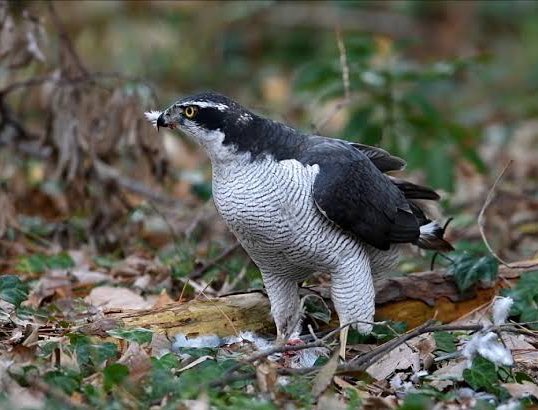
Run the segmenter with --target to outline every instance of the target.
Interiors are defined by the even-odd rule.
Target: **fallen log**
[[[274,333],[274,326],[270,313],[270,306],[267,298],[260,290],[203,300],[194,300],[184,303],[174,303],[153,309],[109,313],[105,315],[106,328],[122,327],[129,328],[146,328],[171,337],[179,333],[191,336],[206,334],[215,334],[219,336],[229,336],[248,330],[263,334]],[[534,269],[512,269],[501,265],[499,269],[499,280],[489,288],[477,288],[465,294],[460,294],[450,275],[443,270],[418,273],[387,279],[377,284],[376,305],[376,320],[391,320],[405,322],[409,328],[413,328],[434,317],[442,323],[448,323],[490,302],[493,296],[510,280],[517,279],[520,274]],[[301,290],[305,294],[313,292],[325,298],[330,305],[327,288],[309,288]]]

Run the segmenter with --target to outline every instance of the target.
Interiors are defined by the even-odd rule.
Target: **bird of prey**
[[[380,275],[396,265],[400,244],[410,243],[424,249],[447,251],[453,248],[443,239],[444,229],[426,216],[417,200],[436,200],[440,197],[431,189],[389,176],[384,173],[402,169],[405,165],[404,161],[379,148],[303,132],[250,111],[228,97],[212,92],[206,92],[180,99],[162,112],[146,114],[159,127],[176,128],[202,145],[211,161],[213,197],[218,212],[260,270],[270,302],[279,340],[287,340],[300,332],[301,312],[298,284],[317,272],[328,272],[331,276],[331,298],[342,325],[350,324],[363,334],[371,331],[374,312],[374,296],[373,276]]]

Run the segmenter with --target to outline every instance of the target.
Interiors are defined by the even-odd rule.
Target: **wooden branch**
[[[120,172],[116,169],[96,158],[93,162],[94,169],[98,178],[103,181],[112,181],[122,188],[133,193],[144,197],[161,204],[174,207],[177,209],[183,209],[183,204],[177,199],[156,191],[144,184],[136,180],[132,179],[120,174]]]
[[[108,328],[120,326],[131,328],[141,327],[172,336],[179,333],[189,336],[204,334],[215,334],[222,337],[235,334],[234,329],[247,330],[265,334],[274,332],[274,325],[270,312],[270,303],[262,291],[229,295],[209,300],[194,300],[184,303],[175,303],[156,309],[108,313],[106,316]],[[376,304],[376,321],[386,320],[403,321],[412,329],[434,318],[446,324],[489,302],[501,286],[502,280],[489,288],[477,289],[473,292],[460,295],[450,276],[444,271],[430,271],[387,280],[380,283],[377,289]],[[501,266],[498,274],[505,279],[516,279],[524,270],[516,270]],[[328,289],[319,289],[316,293],[323,297],[328,296]],[[313,293],[316,289],[309,288],[301,290],[303,294]]]
[[[215,334],[222,337],[236,334],[234,328],[242,330],[248,330],[264,334],[272,333],[274,329],[273,321],[270,315],[270,307],[268,299],[260,292],[253,292],[206,300],[195,300],[184,303],[174,303],[157,309],[153,309],[118,313],[113,313],[106,315],[108,319],[112,319],[108,326],[113,327],[122,326],[128,328],[144,327],[170,336],[180,333],[190,336],[206,334]]]
[[[538,261],[536,260],[522,264],[518,263],[511,263],[504,260],[494,251],[487,238],[485,232],[485,212],[493,200],[495,195],[495,190],[498,184],[514,160],[510,160],[505,166],[494,182],[488,193],[485,201],[479,213],[478,220],[478,225],[482,240],[492,256],[500,263],[506,267],[513,269],[526,269],[538,267]]]

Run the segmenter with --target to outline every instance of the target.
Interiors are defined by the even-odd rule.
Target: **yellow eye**
[[[190,119],[194,118],[196,115],[198,110],[197,107],[193,106],[189,106],[185,108],[184,113],[187,118]]]

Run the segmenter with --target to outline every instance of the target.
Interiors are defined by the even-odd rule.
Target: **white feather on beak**
[[[147,120],[155,127],[157,127],[157,121],[159,117],[162,113],[161,111],[148,111],[150,112],[145,112],[144,114]]]

